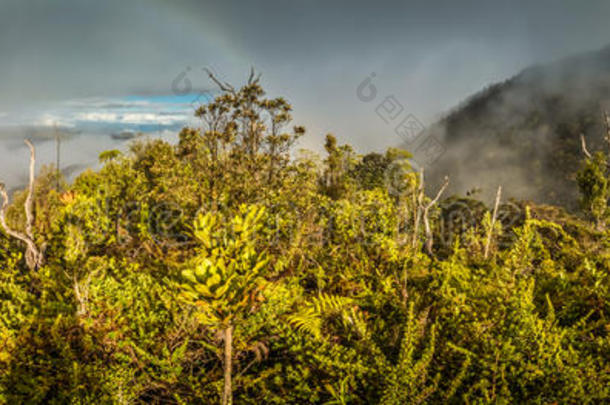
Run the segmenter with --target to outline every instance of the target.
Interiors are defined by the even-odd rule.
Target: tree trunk
[[[490,246],[498,211],[499,204],[501,196],[501,192],[502,188],[499,185],[494,206],[493,214],[491,218],[490,228],[488,232],[486,243],[484,251],[484,258],[487,259],[488,257]]]
[[[26,218],[25,233],[19,232],[9,227],[6,220],[6,213],[9,203],[9,197],[4,184],[0,182],[0,195],[3,200],[0,210],[0,224],[4,229],[7,234],[25,243],[26,247],[25,259],[27,265],[31,271],[35,271],[43,264],[44,258],[44,245],[41,249],[36,245],[34,235],[33,237],[34,217],[33,206],[35,179],[35,168],[36,158],[35,149],[32,143],[27,139],[23,140],[30,150],[29,182],[27,195],[25,200],[24,207]]]
[[[222,402],[223,405],[232,405],[232,338],[233,326],[228,326],[224,331],[224,388]]]

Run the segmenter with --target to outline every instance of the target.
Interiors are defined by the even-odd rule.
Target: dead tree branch
[[[423,207],[424,187],[424,170],[423,167],[420,171],[420,181],[417,192],[415,196],[414,207],[415,205],[414,214],[414,225],[412,243],[412,247],[416,249],[418,239],[419,229]]]
[[[604,124],[605,132],[604,137],[604,141],[605,141],[608,154],[610,154],[610,124],[608,114],[606,110],[603,110],[602,112]]]
[[[257,76],[254,67],[252,66],[250,70],[250,72],[248,80],[248,85],[251,85],[259,82],[261,76],[260,72]]]
[[[26,217],[26,234],[30,239],[34,239],[32,231],[34,219],[33,214],[33,200],[34,194],[35,172],[35,166],[36,158],[35,149],[32,143],[26,138],[24,141],[28,147],[30,151],[29,179],[28,186],[28,191],[24,206],[25,213]]]
[[[592,154],[588,151],[585,138],[583,134],[580,135],[581,143],[581,147],[584,154],[586,158],[592,160]],[[606,169],[610,169],[610,162],[607,162],[606,165]],[[610,132],[609,135],[610,137]]]
[[[592,157],[591,153],[588,150],[586,145],[586,141],[584,135],[585,134],[580,134],[581,146],[583,152],[585,156],[589,159],[593,158]]]
[[[34,220],[33,209],[33,201],[35,177],[35,148],[29,140],[24,140],[30,151],[29,182],[26,199],[24,207],[26,217],[25,234],[11,228],[6,221],[6,214],[9,204],[9,197],[4,184],[0,184],[0,194],[3,200],[0,210],[0,223],[8,235],[21,241],[26,244],[26,252],[25,257],[27,266],[32,270],[38,269],[43,261],[43,250],[39,248],[34,241],[33,232],[33,224]]]
[[[232,85],[227,82],[222,81],[218,79],[214,73],[208,68],[202,68],[207,73],[209,78],[219,87],[221,91],[230,93],[234,95],[238,92],[236,90]],[[247,82],[248,85],[252,85],[258,83],[261,76],[260,72],[257,76],[254,66],[250,68],[249,76]]]
[[[486,243],[484,251],[484,258],[487,259],[489,252],[491,241],[496,220],[500,201],[501,197],[501,191],[503,187],[499,186],[497,192],[495,201],[494,208],[489,231],[488,231]]]
[[[443,184],[439,190],[435,198],[425,205],[423,212],[423,216],[426,236],[426,249],[428,254],[432,255],[433,237],[431,228],[428,216],[430,208],[434,206],[438,201],[445,190],[449,184],[449,178],[446,176]]]
[[[208,75],[211,80],[219,87],[221,91],[228,92],[235,95],[236,91],[233,86],[226,82],[219,80],[209,68],[203,68],[203,69]]]

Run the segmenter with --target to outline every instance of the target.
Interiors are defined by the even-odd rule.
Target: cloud
[[[139,96],[134,101],[130,97],[124,98],[97,98],[73,99],[58,103],[48,103],[36,104],[22,110],[0,116],[0,126],[25,127],[58,127],[80,129],[91,129],[91,125],[95,125],[99,132],[103,132],[105,126],[111,131],[116,130],[117,126],[124,125],[126,130],[137,126],[149,126],[154,125],[162,127],[187,125],[191,120],[194,108],[191,104],[183,102],[182,98],[170,95],[160,98],[146,99]]]
[[[212,67],[222,79],[240,85],[252,64],[263,73],[262,81],[271,96],[284,96],[293,104],[295,123],[306,125],[309,135],[301,140],[301,146],[319,149],[324,133],[333,131],[341,141],[351,143],[360,150],[379,149],[400,142],[393,129],[377,118],[374,105],[361,103],[355,95],[356,87],[370,72],[375,72],[380,93],[396,96],[409,112],[428,124],[460,100],[493,81],[509,77],[528,65],[603,46],[610,37],[610,3],[604,0],[578,1],[473,0],[347,1],[320,1],[252,0],[247,2],[195,0],[170,1],[154,0],[30,0],[0,0],[0,112],[0,125],[73,125],[88,134],[137,128],[151,130],[155,124],[158,130],[178,129],[181,113],[190,118],[189,105],[152,103],[151,96],[175,95],[176,80],[193,94],[212,87],[201,67]],[[93,148],[93,137],[85,147],[99,150],[108,145],[102,141]],[[138,94],[145,100],[127,99]]]
[[[166,113],[162,114],[141,112],[137,113],[121,113],[101,112],[77,113],[74,121],[95,122],[100,123],[119,123],[135,125],[154,124],[163,125],[165,126],[178,124],[187,122],[188,118],[187,114],[170,114]]]

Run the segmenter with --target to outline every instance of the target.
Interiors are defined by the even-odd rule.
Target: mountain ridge
[[[561,205],[572,211],[578,210],[578,191],[574,177],[582,161],[580,134],[584,134],[592,150],[602,148],[605,130],[604,113],[610,105],[610,45],[598,50],[567,57],[550,63],[533,65],[504,81],[495,83],[467,98],[427,130],[445,143],[446,152],[428,170],[431,187],[436,187],[447,173],[451,178],[450,193],[465,194],[470,190],[481,189],[479,198],[490,201],[498,185],[503,185],[507,197],[532,200],[536,202]]]

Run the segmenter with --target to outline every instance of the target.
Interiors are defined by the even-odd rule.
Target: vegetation
[[[508,80],[494,84],[468,98],[431,129],[432,133],[444,140],[447,150],[428,171],[429,185],[438,182],[448,173],[453,173],[451,190],[465,193],[473,187],[482,187],[480,198],[491,200],[498,184],[502,184],[506,195],[535,200],[546,204],[561,205],[575,213],[579,208],[579,194],[575,174],[582,159],[579,141],[581,133],[593,149],[600,149],[604,141],[600,134],[608,130],[608,117],[604,114],[610,94],[610,46],[605,48],[541,65],[530,67]]]
[[[0,403],[95,403],[258,404],[575,403],[601,403],[610,401],[610,234],[606,229],[607,180],[603,156],[587,160],[579,177],[588,220],[566,213],[562,208],[507,201],[492,209],[470,198],[424,196],[424,177],[410,167],[407,152],[394,149],[362,156],[330,135],[325,143],[326,158],[292,150],[295,142],[306,131],[301,127],[289,128],[291,107],[283,98],[268,99],[255,77],[239,90],[219,81],[222,93],[197,111],[204,127],[183,129],[175,146],[159,140],[135,142],[128,153],[113,151],[102,153],[103,169],[83,172],[74,182],[57,188],[54,170],[43,170],[31,187],[3,206],[0,248]]]

